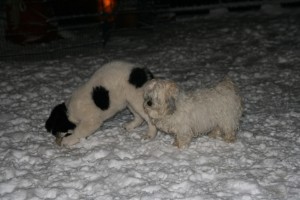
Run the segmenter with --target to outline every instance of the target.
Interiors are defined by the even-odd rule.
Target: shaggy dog
[[[134,116],[134,120],[124,125],[126,130],[130,130],[140,125],[145,120],[148,124],[148,132],[147,136],[151,138],[156,135],[156,127],[152,125],[150,120],[144,111],[143,106],[143,87],[146,82],[153,78],[152,72],[146,69],[124,61],[114,61],[103,66],[93,74],[93,76],[83,85],[73,92],[72,96],[64,103],[57,105],[52,111],[47,121],[45,126],[48,132],[51,132],[57,138],[56,141],[59,145],[71,146],[79,142],[81,138],[86,138],[96,131],[102,124],[106,120],[110,118],[118,112],[128,107]]]
[[[180,148],[188,146],[193,137],[204,134],[210,134],[208,135],[215,138],[218,136],[222,137],[227,142],[234,142],[236,138],[235,132],[238,128],[240,119],[242,112],[241,97],[237,94],[237,90],[232,82],[229,78],[224,78],[226,79],[212,88],[193,91],[188,92],[180,89],[175,82],[167,80],[160,80],[154,79],[148,82],[145,87],[144,100],[144,107],[153,124],[159,129],[167,133],[176,135],[174,145]]]

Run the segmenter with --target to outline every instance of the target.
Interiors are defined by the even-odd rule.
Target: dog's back
[[[70,118],[75,121],[80,121],[80,116],[95,115],[102,115],[103,117],[109,112],[102,112],[110,109],[110,113],[114,113],[124,108],[128,102],[128,98],[142,98],[142,94],[141,97],[137,96],[137,92],[139,92],[140,88],[152,77],[150,72],[145,68],[139,66],[135,64],[123,61],[114,61],[104,65],[96,71],[88,81],[83,85],[76,90],[73,93],[68,104],[68,108],[70,112]],[[97,112],[90,112],[90,110],[100,110]],[[111,117],[109,113],[105,118]],[[95,116],[91,116],[91,118],[95,118]]]
[[[195,92],[187,93],[193,98],[189,98],[190,104],[197,107],[196,112],[198,112],[197,117],[198,119],[195,126],[202,126],[198,128],[200,129],[205,126],[210,127],[218,126],[223,129],[228,130],[233,130],[237,129],[239,119],[242,113],[242,103],[241,98],[238,93],[238,89],[237,88],[229,77],[226,77],[223,81],[219,82],[215,87],[197,90]],[[193,111],[191,107],[191,114]]]
[[[225,92],[231,91],[235,93],[238,93],[238,89],[231,79],[229,78],[231,77],[226,76],[223,81],[222,81],[216,85],[216,90],[221,91],[227,91]]]

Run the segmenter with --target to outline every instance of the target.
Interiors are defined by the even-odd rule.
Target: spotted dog
[[[102,125],[104,121],[110,118],[120,111],[127,107],[134,116],[134,119],[124,125],[126,130],[131,130],[138,126],[144,121],[146,121],[148,125],[148,132],[146,137],[151,137],[156,134],[156,127],[152,125],[151,121],[145,112],[143,106],[143,91],[145,83],[153,78],[152,73],[147,69],[125,61],[114,61],[106,64],[96,71],[88,81],[73,92],[71,97],[65,102],[55,106],[46,122],[45,126],[48,132],[51,132],[56,138],[57,145],[70,146],[79,143],[81,138],[86,138],[92,134]]]

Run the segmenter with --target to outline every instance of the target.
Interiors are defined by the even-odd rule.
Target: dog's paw
[[[133,123],[129,122],[129,123],[122,124],[124,125],[122,126],[126,131],[130,131],[134,129],[135,127]]]
[[[135,118],[135,119],[131,121],[124,124],[123,127],[124,128],[128,131],[130,131],[134,129],[140,125],[142,125],[140,124],[144,121],[140,118]]]
[[[80,142],[80,139],[75,137],[73,136],[75,135],[69,135],[71,136],[63,137],[60,143],[62,147],[63,146],[69,147],[76,144]]]
[[[152,137],[147,134],[142,136],[142,140],[150,140],[154,138]]]
[[[186,149],[188,146],[188,144],[181,143],[175,140],[172,145],[180,149]]]
[[[225,134],[224,139],[225,142],[230,143],[234,143],[236,141],[236,137],[235,134]]]
[[[143,135],[142,139],[145,140],[151,140],[155,138],[156,136],[156,134],[152,134],[146,133],[148,134]]]
[[[175,146],[180,149],[184,149],[188,148],[191,140],[191,138],[189,137],[183,139],[179,139],[176,135],[174,142],[173,141],[173,146]]]
[[[223,137],[221,136],[223,135],[221,129],[219,127],[215,127],[215,128],[211,130],[208,134],[208,137],[215,139],[219,137]]]
[[[151,140],[155,138],[157,134],[157,130],[153,125],[154,128],[149,127],[149,129],[147,133],[147,135],[146,133],[143,137],[142,136],[143,140]]]

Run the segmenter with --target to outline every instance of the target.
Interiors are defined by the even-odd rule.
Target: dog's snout
[[[148,100],[147,103],[147,105],[151,107],[153,105],[152,100]]]

